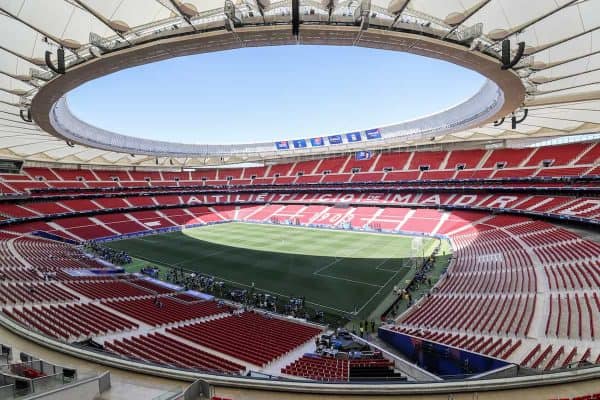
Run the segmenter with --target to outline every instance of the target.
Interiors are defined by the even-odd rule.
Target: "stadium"
[[[43,0],[0,0],[0,399],[198,399],[211,400],[353,398],[436,399],[600,399],[600,222],[600,0]],[[170,131],[157,138],[133,134],[81,117],[75,99],[77,90],[123,73],[141,74],[143,68],[191,56],[202,62],[217,53],[240,58],[249,49],[270,48],[276,51],[294,46],[374,50],[417,57],[440,66],[434,77],[444,79],[447,66],[478,75],[480,84],[459,102],[451,94],[461,91],[459,80],[428,95],[439,108],[408,118],[390,116],[395,123],[263,138],[249,134],[234,142],[207,131],[211,141],[180,140]],[[231,97],[245,95],[260,106],[263,99],[233,79],[213,84]],[[352,102],[368,91],[367,71],[356,68]],[[313,69],[302,74],[335,80],[336,71]],[[368,100],[376,110],[394,102],[384,94]],[[325,103],[325,88],[309,95],[311,103]],[[343,127],[341,120],[359,116],[332,114],[326,120]],[[177,97],[156,100],[160,107],[178,103]],[[263,122],[278,131],[283,118]],[[122,78],[123,91],[113,93],[115,102],[128,91]],[[405,108],[417,98],[403,92]],[[300,93],[283,91],[290,104]],[[297,112],[295,124],[312,116]],[[202,118],[188,117],[202,131]],[[217,101],[204,96],[201,108]],[[91,104],[112,101],[99,95]],[[202,87],[193,87],[193,95],[202,97]],[[177,125],[165,112],[166,126]],[[149,78],[146,88],[161,85]]]

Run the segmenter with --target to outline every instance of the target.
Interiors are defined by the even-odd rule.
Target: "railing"
[[[69,384],[52,387],[48,386],[42,387],[38,386],[35,391],[35,394],[28,397],[29,400],[40,399],[44,399],[48,397],[55,398],[73,398],[77,395],[77,398],[96,398],[97,395],[105,392],[110,389],[110,372],[106,372],[99,376],[94,376],[86,379],[78,380]],[[3,398],[0,394],[0,399],[4,399]]]
[[[13,399],[15,394],[15,386],[14,384],[10,384],[8,385],[0,386],[0,399],[7,399],[5,400]]]
[[[1,344],[0,345],[0,365],[3,364],[8,364],[12,358],[12,348],[8,346]]]
[[[160,395],[152,398],[152,400],[197,400],[203,398],[210,398],[211,396],[212,389],[208,383],[202,379],[198,379],[186,388],[185,390],[176,392],[167,392]]]
[[[182,400],[184,399],[183,395],[184,395],[182,391],[174,392],[170,391],[161,394],[152,398],[151,400]]]
[[[55,377],[47,381],[60,380],[61,384],[64,383],[76,380],[77,376],[76,370],[60,366],[36,359],[34,360],[4,365],[0,365],[0,373],[13,376],[19,379],[28,380],[32,381],[34,386],[37,382],[37,385],[47,385],[46,381],[42,378]],[[29,370],[45,375],[37,378],[29,378],[24,374]]]
[[[32,393],[40,393],[52,390],[62,386],[66,383],[65,378],[63,373],[59,373],[57,374],[49,375],[42,377],[36,378],[31,380]]]

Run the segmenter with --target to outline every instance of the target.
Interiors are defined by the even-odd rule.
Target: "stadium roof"
[[[470,141],[495,141],[572,135],[600,131],[600,0],[349,0],[226,0],[115,0],[0,0],[0,157],[38,161],[84,164],[146,165],[205,165],[277,159],[284,157],[331,153],[362,148],[381,148]],[[119,69],[180,55],[242,47],[293,43],[355,45],[405,51],[443,59],[474,69],[488,77],[489,81],[461,110],[437,114],[438,122],[444,118],[445,126],[434,125],[431,118],[401,123],[393,127],[381,127],[382,139],[371,142],[277,151],[274,143],[216,148],[191,154],[178,154],[171,151],[133,151],[116,137],[102,143],[81,137],[65,128],[71,115],[62,96],[71,89],[88,80]],[[519,62],[507,70],[502,70],[502,42],[507,39],[511,40],[511,53],[504,55]],[[46,51],[54,68],[60,69],[58,57],[59,47],[65,51],[66,74],[57,73],[47,66]],[[527,117],[513,128],[510,115],[515,110],[517,122],[523,118],[525,109],[529,109]],[[23,122],[19,114],[31,110],[34,122]],[[518,42],[524,42],[524,57],[518,58]],[[90,128],[70,120],[83,131],[90,133]],[[61,113],[64,119],[51,118]],[[418,132],[415,127],[430,127]],[[473,118],[464,118],[470,111]]]

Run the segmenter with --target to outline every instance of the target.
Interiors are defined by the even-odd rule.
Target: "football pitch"
[[[437,239],[423,238],[419,250],[413,246],[413,237],[396,235],[272,225],[241,223],[226,223],[188,229],[181,231],[110,242],[108,246],[128,252],[131,256],[162,266],[180,268],[209,275],[240,288],[250,288],[254,284],[255,290],[284,298],[304,296],[310,306],[327,312],[346,316],[354,313],[366,317],[388,296],[394,286],[403,281],[415,263],[413,257],[429,256],[438,243]]]

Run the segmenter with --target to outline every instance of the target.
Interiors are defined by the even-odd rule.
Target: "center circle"
[[[127,69],[90,81],[68,93],[69,109],[81,120],[108,131],[146,139],[187,143],[224,144],[261,142],[348,132],[384,126],[438,112],[462,102],[474,94],[485,83],[485,78],[474,71],[443,61],[406,53],[357,47],[313,46],[276,46],[240,49],[174,58]]]

